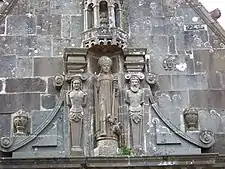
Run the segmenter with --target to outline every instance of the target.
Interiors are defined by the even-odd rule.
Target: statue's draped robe
[[[98,124],[96,124],[98,133],[97,135],[101,137],[108,136],[109,132],[109,130],[107,126],[107,115],[112,115],[112,107],[113,99],[116,99],[114,98],[113,97],[113,75],[108,73],[109,74],[106,74],[100,73],[97,77],[98,94],[97,103],[98,108],[96,113],[98,114],[96,115],[98,119],[96,119]]]

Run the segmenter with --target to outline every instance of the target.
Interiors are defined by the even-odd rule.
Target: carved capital
[[[139,48],[135,49],[133,48],[131,49],[125,49],[124,52],[125,59],[124,62],[124,66],[127,72],[144,72],[144,68],[146,64],[146,62],[145,58],[146,52],[148,50]]]
[[[83,48],[65,48],[64,53],[64,64],[65,68],[64,73],[67,74],[73,74],[71,75],[78,73],[82,73],[86,72],[87,63],[86,58],[87,49]]]
[[[145,76],[144,75],[144,74],[140,72],[136,73],[134,72],[129,73],[125,74],[125,78],[126,80],[130,80],[130,79],[135,77],[139,79],[139,80],[143,80]]]

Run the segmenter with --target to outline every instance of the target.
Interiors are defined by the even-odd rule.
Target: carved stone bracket
[[[124,62],[124,66],[126,71],[129,72],[144,72],[144,70],[146,63],[145,57],[147,50],[148,49],[139,48],[135,49],[137,48],[127,49],[129,48],[125,49],[124,50],[124,57],[125,55],[124,60],[125,58]]]
[[[152,88],[158,81],[158,76],[157,78],[156,74],[149,72],[150,73],[146,74],[146,81]]]
[[[82,73],[86,72],[87,63],[86,58],[87,49],[85,48],[65,48],[64,51],[64,73],[67,74],[71,74]]]
[[[214,142],[214,133],[213,132],[208,130],[206,130],[202,131],[199,135],[199,137],[200,141],[201,141],[205,144],[211,144],[209,143]]]
[[[2,147],[6,149],[11,147],[13,143],[13,138],[11,137],[2,137],[0,142]]]
[[[65,77],[62,75],[58,76],[55,76],[54,81],[53,79],[53,84],[56,89],[60,91],[64,83]]]

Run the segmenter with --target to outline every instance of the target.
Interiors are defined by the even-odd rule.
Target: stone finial
[[[189,131],[193,131],[198,129],[198,113],[197,109],[190,108],[186,108],[188,109],[185,109],[184,114],[184,118],[186,125],[187,130]]]
[[[26,128],[29,117],[28,116],[28,112],[25,111],[21,109],[20,110],[16,112],[13,119],[13,123],[15,127],[15,134],[18,135],[26,135]]]
[[[218,8],[214,9],[214,10],[210,12],[212,18],[215,20],[219,19],[221,16],[221,10],[220,12],[219,8]]]

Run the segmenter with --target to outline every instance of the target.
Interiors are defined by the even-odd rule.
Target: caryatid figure
[[[142,144],[142,137],[143,131],[142,133],[143,127],[143,110],[142,106],[144,102],[144,93],[142,89],[140,89],[140,79],[136,76],[134,76],[130,78],[130,84],[129,88],[126,92],[126,102],[127,102],[129,106],[130,124],[130,128],[132,135],[132,144],[134,148],[140,148]]]
[[[118,128],[116,127],[118,118],[118,114],[117,93],[117,88],[118,90],[117,84],[118,82],[116,78],[112,75],[111,71],[112,61],[109,57],[105,56],[103,56],[98,60],[98,64],[100,65],[100,72],[97,76],[96,78],[95,89],[95,97],[96,119],[96,128],[97,140],[100,140],[106,138],[117,138],[115,134],[116,133]]]
[[[68,106],[70,107],[69,112],[70,125],[71,141],[72,150],[76,151],[77,150],[82,149],[81,142],[82,141],[83,119],[84,110],[83,108],[86,104],[86,95],[87,95],[82,89],[82,82],[80,78],[74,78],[76,79],[72,80],[72,84],[71,91],[68,92],[67,98]]]

